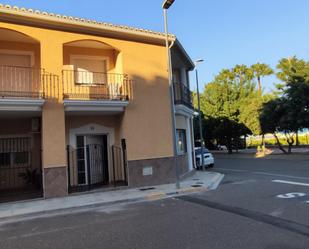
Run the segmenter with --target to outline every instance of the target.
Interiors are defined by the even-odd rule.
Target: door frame
[[[111,175],[112,169],[112,151],[111,147],[114,145],[115,141],[115,129],[111,127],[108,127],[94,123],[90,123],[76,128],[69,129],[69,144],[72,148],[76,148],[76,136],[79,135],[106,135],[107,137],[107,144],[108,174],[108,179],[112,179],[112,173]]]
[[[77,147],[77,137],[79,136],[83,137],[84,143],[84,151],[85,169],[85,183],[83,184],[76,184],[79,186],[85,186],[90,185],[92,184],[88,182],[89,176],[88,168],[89,158],[88,160],[87,145],[87,137],[90,136],[99,136],[103,141],[103,146],[105,146],[104,141],[104,135],[106,138],[106,148],[103,150],[107,150],[104,153],[106,153],[107,157],[107,165],[105,166],[104,165],[105,162],[102,161],[102,176],[104,180],[104,167],[106,167],[107,167],[108,175],[108,180],[109,178],[109,165],[108,146],[108,134],[76,134],[76,149]],[[77,169],[77,175],[78,173],[78,164],[76,164]],[[101,152],[103,153],[103,151]],[[90,165],[89,166],[90,168]]]

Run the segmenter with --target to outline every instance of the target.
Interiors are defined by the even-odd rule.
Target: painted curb
[[[167,195],[165,192],[157,192],[159,193],[154,193],[150,194],[143,198],[146,200],[152,200],[150,201],[161,199],[168,196]]]

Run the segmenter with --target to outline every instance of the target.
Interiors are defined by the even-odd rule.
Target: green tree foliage
[[[259,97],[254,80],[254,74],[251,68],[244,65],[236,65],[233,69],[223,69],[215,78],[213,82],[209,83],[206,87],[201,97],[201,109],[209,123],[208,132],[211,127],[213,135],[212,137],[207,137],[207,131],[205,136],[205,140],[210,139],[214,137],[218,140],[224,141],[230,151],[240,136],[250,135],[252,131],[255,133],[259,133],[260,129],[259,128],[258,111],[260,107],[258,97]],[[251,118],[253,116],[256,118]]]
[[[257,63],[251,66],[251,71],[252,69],[255,78],[256,78],[258,85],[258,90],[260,95],[262,95],[262,84],[261,79],[266,76],[272,75],[274,73],[272,69],[266,64],[262,63]]]
[[[281,92],[279,97],[271,100],[264,104],[260,116],[260,121],[263,134],[264,133],[273,133],[277,141],[279,148],[285,153],[291,153],[295,135],[300,130],[309,127],[309,66],[308,62],[294,58],[282,59],[277,66],[278,71],[277,76],[283,82],[278,87]],[[278,132],[285,134],[286,140],[289,146],[287,151],[282,147],[277,136]]]

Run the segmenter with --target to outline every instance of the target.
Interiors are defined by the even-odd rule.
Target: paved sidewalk
[[[153,200],[189,193],[212,190],[217,188],[224,176],[223,174],[214,172],[196,171],[195,174],[181,181],[180,189],[176,189],[175,184],[168,184],[148,187],[148,188],[143,187],[144,191],[140,188],[108,191],[103,191],[91,192],[80,194],[71,195],[66,197],[41,200],[43,199],[38,200],[24,201],[12,203],[0,204],[0,220],[16,217],[22,217],[47,213],[75,208],[92,207],[118,203],[122,203],[146,200]]]

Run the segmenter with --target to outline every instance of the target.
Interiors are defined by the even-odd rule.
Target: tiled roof
[[[0,13],[2,9],[3,10],[9,10],[11,14],[18,13],[27,14],[38,18],[43,17],[49,17],[57,19],[59,19],[59,21],[69,21],[77,24],[90,25],[95,25],[101,28],[110,28],[117,29],[120,31],[129,31],[153,35],[165,36],[165,34],[161,32],[152,31],[152,30],[138,28],[122,25],[117,25],[109,23],[104,22],[100,22],[93,20],[88,19],[69,16],[51,13],[44,11],[36,10],[29,8],[29,9],[22,7],[13,6],[6,4],[1,4],[0,2]],[[175,35],[170,35],[170,38],[174,38],[175,40]]]

